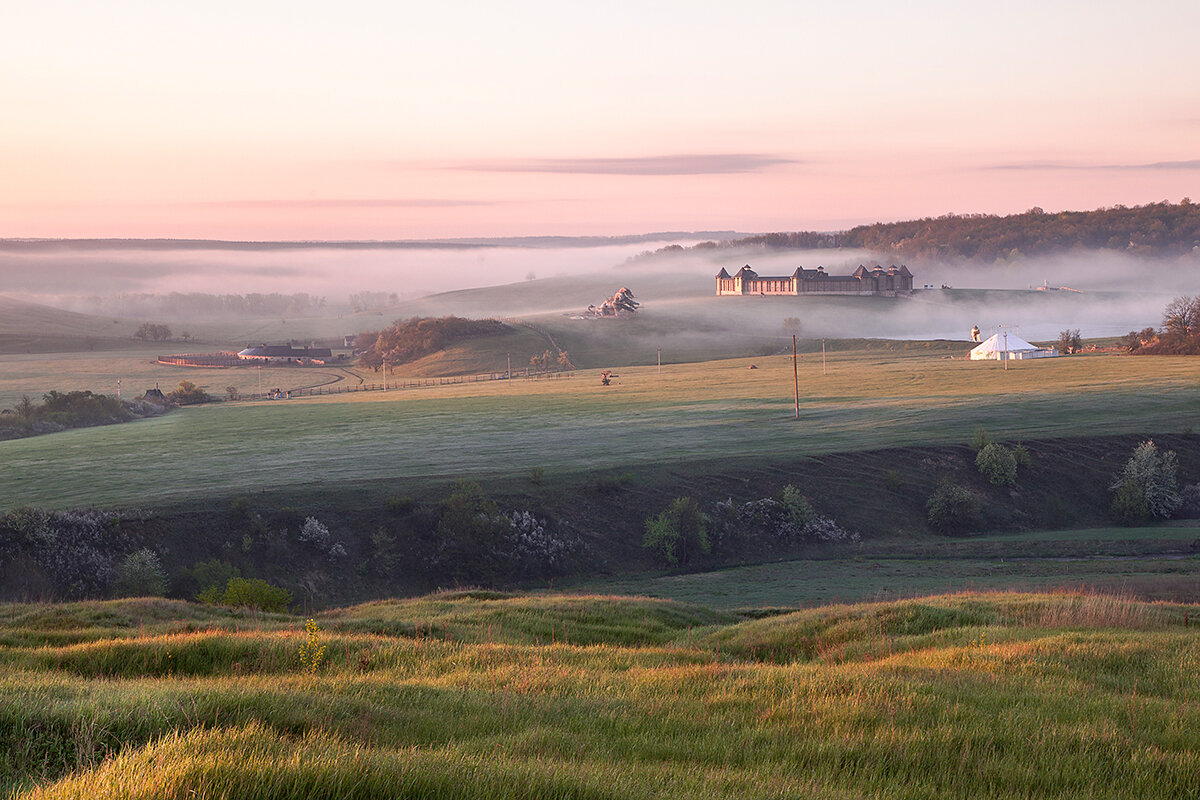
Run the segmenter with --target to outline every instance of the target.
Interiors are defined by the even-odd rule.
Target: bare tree
[[[1162,324],[1168,333],[1183,339],[1199,331],[1200,331],[1200,296],[1194,297],[1181,296],[1176,298],[1169,303],[1164,310]]]

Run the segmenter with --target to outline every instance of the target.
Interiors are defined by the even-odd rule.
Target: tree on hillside
[[[696,500],[689,496],[675,498],[668,509],[655,516],[646,519],[643,546],[660,564],[671,566],[690,564],[711,551],[708,534],[709,517],[702,512]]]
[[[170,339],[172,334],[171,330],[166,324],[143,323],[134,334],[134,337],[141,340],[165,341]]]
[[[1172,451],[1161,452],[1152,440],[1146,440],[1137,447],[1110,488],[1114,493],[1112,513],[1121,524],[1134,525],[1152,518],[1163,519],[1170,517],[1178,508],[1181,502],[1177,478],[1176,454]]]
[[[1186,338],[1200,331],[1200,296],[1192,297],[1183,296],[1173,299],[1164,310],[1162,321],[1162,326],[1169,335],[1182,339]]]

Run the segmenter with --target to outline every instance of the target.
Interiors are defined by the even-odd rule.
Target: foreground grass
[[[462,477],[515,476],[540,466],[553,475],[698,459],[785,460],[826,453],[965,441],[980,426],[1003,438],[1037,439],[1078,435],[1182,431],[1194,423],[1194,387],[1200,378],[1200,361],[1183,357],[1141,358],[1102,356],[1030,361],[1005,372],[999,365],[939,357],[873,353],[839,354],[823,377],[819,358],[808,357],[801,372],[801,422],[793,421],[791,359],[780,356],[668,367],[619,369],[614,385],[601,388],[598,378],[581,373],[570,379],[502,382],[252,404],[204,406],[133,424],[75,431],[0,444],[0,510],[23,504],[42,506],[160,504],[283,489],[303,494],[340,481],[356,485],[430,485]]]
[[[757,619],[653,600],[462,593],[343,609],[319,618],[328,655],[312,675],[297,660],[303,620],[285,617],[257,618],[214,612],[206,628],[206,611],[142,601],[68,606],[39,624],[62,633],[78,626],[89,633],[74,644],[19,643],[0,649],[0,789],[17,798],[116,797],[829,797],[1197,797],[1200,768],[1200,638],[1194,626],[1200,608],[1077,595],[971,594],[803,610]],[[588,644],[546,643],[545,630],[583,626]],[[2,608],[6,618],[36,631],[39,606]],[[111,639],[91,635],[113,616]]]

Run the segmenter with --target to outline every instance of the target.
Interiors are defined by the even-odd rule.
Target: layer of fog
[[[789,340],[792,330],[807,338],[969,339],[971,326],[979,326],[984,337],[1004,328],[1030,340],[1054,340],[1063,329],[1078,329],[1084,337],[1108,337],[1160,324],[1163,307],[1174,297],[1194,293],[1200,284],[1200,260],[1150,261],[1110,254],[1089,254],[982,267],[958,265],[913,266],[915,291],[911,297],[893,298],[819,296],[799,297],[714,297],[715,273],[723,267],[732,273],[747,263],[761,275],[789,276],[797,266],[823,266],[832,274],[848,274],[859,266],[878,263],[865,252],[841,251],[780,252],[713,250],[641,259],[598,273],[432,296],[397,308],[403,314],[448,313],[521,316],[569,314],[601,301],[620,286],[628,286],[643,305],[642,322],[665,335],[670,331],[712,338]]]
[[[337,249],[319,245],[259,250],[77,248],[39,251],[0,250],[0,293],[74,310],[93,311],[96,296],[130,293],[293,294],[302,292],[327,299],[329,310],[344,307],[350,294],[363,291],[395,293],[402,302],[355,323],[366,329],[403,316],[451,313],[472,316],[564,318],[602,301],[621,286],[628,286],[643,304],[643,326],[667,335],[786,340],[797,327],[803,337],[966,338],[974,324],[986,335],[1003,324],[1031,341],[1053,339],[1064,329],[1079,329],[1084,337],[1111,336],[1159,324],[1164,305],[1174,296],[1195,293],[1200,281],[1200,258],[1153,262],[1114,254],[1084,254],[975,267],[958,264],[911,265],[917,287],[933,286],[904,299],[827,297],[714,297],[714,276],[722,266],[732,273],[747,263],[761,275],[790,275],[797,266],[823,266],[834,275],[877,262],[866,252],[836,250],[788,251],[705,249],[639,257],[643,252],[669,244],[689,245],[695,240],[681,240],[574,246],[371,249]],[[1077,290],[1029,291],[1042,285]]]
[[[698,240],[681,234],[681,238],[580,246],[579,240],[567,240],[560,246],[464,246],[352,248],[324,247],[320,245],[254,249],[200,249],[192,246],[119,249],[108,243],[90,248],[85,242],[59,247],[0,249],[0,293],[20,299],[83,312],[101,311],[99,298],[117,295],[187,293],[222,294],[305,294],[325,298],[330,307],[346,307],[349,295],[360,292],[381,292],[409,298],[453,290],[607,270],[641,253],[668,245],[690,246]]]

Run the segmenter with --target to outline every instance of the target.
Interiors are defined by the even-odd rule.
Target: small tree
[[[1173,299],[1166,307],[1163,312],[1162,325],[1169,335],[1180,338],[1185,338],[1200,330],[1200,296],[1194,297],[1183,296]]]
[[[993,442],[986,445],[977,452],[976,465],[979,471],[983,475],[994,485],[1012,486],[1015,482],[1017,471],[1017,461],[1013,453],[1006,446]]]
[[[1173,451],[1161,452],[1151,439],[1137,446],[1110,488],[1115,492],[1112,509],[1113,515],[1124,524],[1131,525],[1152,518],[1164,519],[1170,517],[1180,505],[1181,501],[1176,474],[1177,470],[1176,457]]]
[[[1060,332],[1058,340],[1058,349],[1061,354],[1072,354],[1079,353],[1082,349],[1082,341],[1079,329],[1072,330],[1068,329]]]
[[[707,529],[709,518],[701,511],[696,499],[684,496],[676,498],[667,510],[646,520],[643,546],[662,564],[673,566],[690,563],[710,551]]]
[[[787,517],[788,521],[798,528],[802,528],[815,520],[817,515],[806,497],[793,485],[789,484],[782,489],[777,497],[777,501]]]
[[[118,567],[114,584],[115,593],[120,597],[160,597],[166,594],[168,583],[167,575],[157,554],[146,547],[128,555]]]
[[[187,380],[182,380],[176,389],[167,395],[169,399],[181,405],[196,404],[208,402],[214,399],[202,389],[192,382]]]
[[[926,504],[929,523],[935,530],[947,535],[963,533],[980,523],[981,506],[977,497],[966,489],[948,481],[943,481],[937,488]]]

